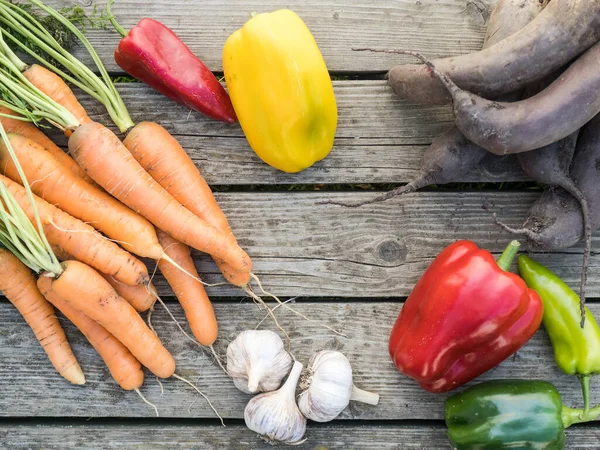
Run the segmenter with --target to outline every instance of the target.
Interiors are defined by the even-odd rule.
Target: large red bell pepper
[[[533,335],[540,325],[543,314],[543,305],[537,293],[528,287],[517,275],[507,272],[518,249],[518,242],[511,243],[497,263],[488,251],[480,249],[471,241],[458,241],[444,249],[432,263],[420,279],[406,301],[392,330],[389,346],[390,355],[400,371],[418,381],[423,388],[431,392],[443,392],[456,388],[492,368],[522,347]]]

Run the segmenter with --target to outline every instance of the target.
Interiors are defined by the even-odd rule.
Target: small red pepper
[[[480,249],[472,242],[463,240],[450,245],[439,254],[422,276],[406,301],[392,330],[389,346],[390,354],[395,364],[401,372],[416,380],[426,390],[432,392],[444,392],[458,387],[494,367],[514,353],[530,339],[539,327],[543,317],[543,305],[537,293],[527,287],[524,281],[515,274],[507,272],[519,246],[515,240],[509,245],[497,263],[488,251]]]
[[[115,29],[124,36],[114,53],[115,62],[128,74],[144,82],[166,96],[212,118],[234,124],[237,119],[230,98],[221,84],[199,58],[195,56],[173,31],[158,21],[147,18],[143,19],[127,33],[116,21],[109,9],[114,0],[108,2],[108,14]]]

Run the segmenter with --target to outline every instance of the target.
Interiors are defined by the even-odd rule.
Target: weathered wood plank
[[[97,450],[120,448],[124,450],[145,449],[159,450],[164,449],[203,449],[207,450],[240,449],[265,450],[274,448],[263,442],[242,425],[230,425],[225,428],[200,424],[184,425],[159,424],[155,425],[96,425],[91,423],[87,425],[64,426],[0,425],[0,441],[12,450],[25,450],[41,448],[49,450],[70,448]],[[410,449],[448,450],[450,447],[444,426],[440,424],[430,425],[363,425],[341,426],[332,425],[320,426],[311,425],[308,429],[306,443],[295,448],[299,450],[313,450],[317,449],[340,450],[365,449],[391,450]],[[567,449],[596,449],[600,438],[600,429],[597,425],[585,427],[574,427],[567,430]]]
[[[492,213],[497,212],[500,219],[512,225],[518,225],[539,193],[501,191],[451,192],[438,191],[413,194],[376,204],[355,208],[318,204],[324,200],[351,201],[370,198],[373,194],[321,192],[249,193],[221,193],[217,198],[227,216],[240,243],[254,261],[253,270],[263,281],[267,289],[280,296],[330,297],[400,297],[408,295],[418,278],[436,255],[446,246],[458,239],[470,239],[498,254],[512,238],[493,224]],[[576,289],[579,282],[581,258],[581,246],[560,252],[534,255],[544,264],[548,265]],[[211,259],[196,254],[199,273],[211,284],[223,281]],[[599,255],[591,257],[588,286],[589,297],[600,296]],[[212,296],[240,296],[242,291],[229,285],[208,288]],[[161,293],[169,295],[163,280],[157,275],[156,281]],[[594,249],[600,244],[596,236]]]
[[[360,183],[407,182],[417,173],[422,153],[428,144],[449,126],[452,120],[451,110],[446,107],[429,107],[413,105],[398,100],[384,81],[338,81],[334,83],[339,110],[339,123],[334,147],[328,157],[299,174],[286,174],[276,170],[261,161],[250,148],[238,124],[230,125],[207,119],[197,113],[192,113],[144,85],[135,83],[120,84],[119,88],[135,122],[156,121],[169,130],[181,142],[211,185],[260,184]],[[527,179],[512,157],[497,159],[494,165],[486,164],[471,173],[463,181],[517,181]],[[111,123],[103,107],[89,96],[77,93],[92,118],[105,124]],[[65,147],[67,141],[56,132],[51,132],[52,137]]]
[[[198,56],[214,71],[222,71],[221,55],[223,46],[228,36],[247,21],[251,12],[265,12],[283,8],[290,8],[299,14],[311,30],[331,71],[386,71],[395,63],[406,60],[396,55],[374,54],[352,52],[352,48],[363,47],[394,48],[400,47],[431,55],[454,55],[480,49],[492,0],[403,0],[399,1],[387,0],[374,3],[349,2],[345,0],[305,1],[255,0],[251,2],[244,0],[175,0],[171,1],[119,0],[114,5],[113,12],[125,29],[129,29],[145,17],[152,17],[172,28],[191,49]],[[114,62],[113,53],[121,36],[113,31],[97,31],[89,30],[88,36],[108,69],[114,71],[120,70]],[[58,6],[73,4],[66,0],[52,0],[47,3]],[[90,0],[77,0],[81,5],[91,5]],[[77,57],[85,56],[83,52],[75,51]],[[104,7],[104,2],[98,2],[99,6]]]
[[[387,353],[388,335],[401,305],[393,302],[387,303],[364,302],[294,304],[300,312],[345,332],[347,337],[336,336],[319,325],[304,320],[287,311],[277,310],[279,322],[290,333],[292,353],[304,364],[314,352],[323,349],[338,349],[346,354],[353,365],[356,386],[379,393],[382,399],[377,407],[352,403],[340,419],[441,419],[443,415],[443,402],[447,395],[436,395],[425,392],[413,381],[399,373],[393,365]],[[111,379],[101,360],[70,325],[65,324],[66,331],[87,378],[87,386],[71,386],[57,375],[24,322],[10,305],[4,302],[0,304],[0,373],[0,417],[36,416],[69,417],[150,417],[155,413],[132,392],[122,392]],[[178,363],[178,373],[192,380],[206,393],[224,418],[241,418],[249,396],[237,391],[230,380],[191,342],[185,339],[159,307],[152,318],[159,335]],[[544,332],[540,330],[530,343],[496,369],[482,376],[481,380],[508,378],[548,379],[557,385],[567,405],[580,405],[580,386],[576,378],[563,375],[554,364],[551,347]],[[164,395],[153,376],[148,376],[141,392],[156,404],[162,417],[214,418],[214,413],[191,389],[179,381],[164,380]],[[265,315],[252,304],[220,304],[215,305],[220,325],[220,338],[215,345],[218,354],[224,354],[227,344],[242,330],[254,327]],[[592,404],[600,403],[600,380],[594,378]],[[183,320],[180,308],[173,304],[172,309],[179,321]],[[596,317],[600,315],[600,305],[592,303],[591,308]],[[276,330],[272,322],[266,321],[263,326]]]

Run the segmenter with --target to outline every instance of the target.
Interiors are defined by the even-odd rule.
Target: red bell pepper
[[[392,330],[389,346],[390,354],[395,364],[401,372],[413,378],[426,390],[432,392],[444,392],[458,387],[492,368],[514,353],[530,339],[539,327],[543,317],[543,305],[537,293],[527,287],[524,281],[515,274],[507,272],[519,246],[515,241],[509,245],[497,263],[488,251],[480,249],[471,241],[458,241],[444,249],[436,258],[422,276],[406,301]]]
[[[230,123],[236,122],[237,118],[229,96],[221,84],[199,58],[195,56],[173,31],[158,21],[147,18],[143,19],[127,33],[118,23],[110,11],[110,7],[114,0],[108,2],[108,13],[115,29],[124,36],[114,53],[115,61],[124,71],[147,84],[166,96],[212,118]]]

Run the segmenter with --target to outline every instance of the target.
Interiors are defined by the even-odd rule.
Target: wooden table
[[[340,349],[353,363],[356,385],[382,395],[379,407],[353,404],[333,423],[309,426],[304,449],[403,448],[449,449],[442,420],[444,395],[431,395],[396,371],[387,354],[387,336],[403,302],[423,270],[443,247],[458,239],[469,238],[498,254],[510,237],[491,224],[493,211],[510,224],[519,224],[540,191],[499,189],[499,182],[526,180],[510,157],[501,161],[493,171],[476,171],[465,181],[492,182],[483,189],[430,190],[355,209],[318,204],[325,199],[353,201],[372,197],[360,184],[405,183],[417,172],[422,151],[453,120],[450,108],[417,106],[397,100],[382,78],[387,68],[409,59],[395,55],[352,52],[353,47],[405,48],[440,57],[479,49],[491,6],[486,0],[380,0],[376,2],[341,0],[203,0],[118,0],[113,11],[126,29],[143,17],[153,17],[171,26],[214,71],[221,71],[221,48],[228,35],[243,24],[251,11],[268,11],[287,6],[298,12],[313,32],[333,75],[339,110],[339,126],[334,149],[326,159],[296,176],[277,172],[261,162],[249,148],[239,126],[223,125],[182,108],[139,83],[123,83],[118,86],[135,121],[156,120],[173,133],[190,153],[210,183],[220,191],[217,196],[241,244],[253,258],[255,270],[268,290],[286,299],[296,297],[295,309],[345,332],[347,337],[337,337],[322,327],[280,309],[276,313],[291,337],[294,356],[304,363],[319,349]],[[228,426],[223,429],[206,402],[180,381],[166,380],[160,385],[149,375],[141,392],[158,406],[160,419],[136,395],[117,388],[99,357],[66,320],[62,322],[88,379],[86,387],[69,386],[53,369],[25,323],[6,300],[0,302],[0,447],[12,450],[34,448],[253,449],[270,448],[244,426],[243,409],[248,400],[196,345],[184,338],[160,307],[153,316],[157,331],[177,361],[179,373],[193,380],[210,398]],[[556,369],[546,334],[540,330],[528,345],[480,380],[499,378],[548,379],[556,384],[568,404],[581,403],[578,382]],[[215,350],[224,355],[227,343],[243,330],[254,327],[265,315],[240,290],[226,285],[209,288],[220,324],[220,337]],[[582,254],[580,246],[559,253],[534,255],[576,287]],[[111,73],[120,72],[111,57],[119,37],[110,31],[90,31],[91,39]],[[574,426],[568,433],[570,448],[600,448],[600,426]],[[600,305],[592,299],[600,296],[599,255],[592,255],[588,288],[591,308],[600,317]],[[196,254],[198,270],[209,283],[222,281],[216,268],[205,255]],[[93,119],[109,124],[108,116],[89,97],[80,96]],[[162,296],[173,295],[159,274],[155,280]],[[171,298],[169,304],[178,320],[184,320],[179,305]],[[600,383],[594,381],[593,403],[600,402]],[[268,319],[261,327],[275,329]],[[56,0],[51,4],[64,5],[66,1]]]

